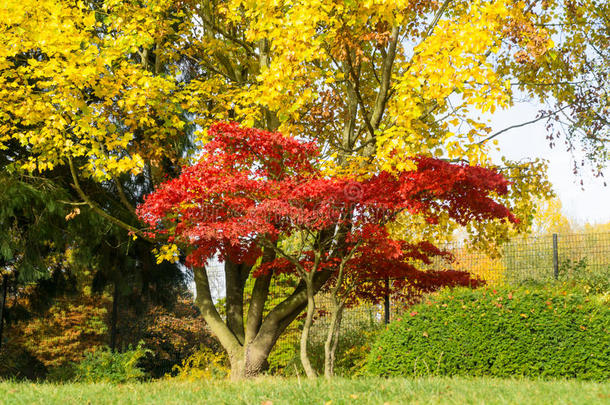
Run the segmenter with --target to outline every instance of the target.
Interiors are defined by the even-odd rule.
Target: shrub
[[[74,366],[74,380],[89,383],[94,382],[104,382],[121,383],[140,380],[146,375],[138,366],[138,362],[150,351],[144,348],[141,342],[135,349],[131,349],[122,353],[113,353],[107,348],[100,349],[86,354],[83,360]]]
[[[216,379],[228,377],[230,371],[229,364],[226,352],[222,351],[216,352],[209,348],[210,347],[203,347],[183,361],[181,365],[175,365],[172,371],[177,379],[187,380]]]
[[[74,297],[61,297],[46,311],[39,316],[24,320],[13,326],[9,332],[16,344],[20,345],[49,369],[65,366],[83,360],[83,354],[101,348],[106,338],[107,328],[104,321],[107,312],[103,302],[99,297],[82,295]]]
[[[524,287],[516,289],[504,288],[496,290],[490,288],[447,290],[429,297],[379,335],[367,360],[366,370],[369,374],[386,376],[407,375],[459,375],[504,377],[521,376],[550,378],[561,377],[601,380],[610,378],[610,307],[598,296],[588,296],[580,290],[563,290],[556,286],[546,286],[529,290]]]
[[[149,307],[146,312],[124,311],[120,316],[119,343],[143,341],[146,348],[150,350],[145,358],[138,363],[147,374],[153,378],[159,378],[172,372],[174,366],[179,365],[190,356],[197,352],[200,347],[205,346],[211,348],[214,352],[220,346],[209,330],[193,303],[190,296],[181,297],[169,308],[154,306]]]
[[[586,293],[593,294],[602,294],[610,292],[610,266],[588,265],[588,259],[585,257],[578,260],[565,259],[559,266],[559,279],[565,283],[582,288]]]

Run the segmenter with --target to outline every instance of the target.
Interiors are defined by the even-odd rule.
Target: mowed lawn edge
[[[184,381],[168,380],[131,384],[85,384],[75,383],[67,384],[0,382],[0,403],[7,404],[196,404],[255,404],[259,405],[296,404],[441,404],[610,404],[610,383],[569,380],[552,380],[473,378],[428,377],[424,378],[396,378],[386,379],[376,378],[319,380],[264,378],[241,382],[217,381]]]

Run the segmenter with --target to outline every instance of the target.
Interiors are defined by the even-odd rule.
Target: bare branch
[[[514,129],[526,126],[537,122],[550,117],[562,111],[569,106],[565,106],[557,110],[547,114],[542,115],[539,117],[524,123],[518,124],[513,125],[503,129],[493,134],[476,143],[480,145],[488,141],[497,137],[502,134]]]

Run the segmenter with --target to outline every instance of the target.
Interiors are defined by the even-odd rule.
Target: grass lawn
[[[228,381],[196,382],[161,381],[148,383],[116,385],[106,384],[41,384],[4,382],[0,384],[0,404],[193,404],[255,404],[260,405],[297,404],[466,404],[610,404],[610,383],[602,383],[571,381],[540,381],[520,379],[510,380],[475,378],[372,379],[337,379],[329,383],[322,379],[311,381],[300,379],[261,378],[253,381],[234,383]]]

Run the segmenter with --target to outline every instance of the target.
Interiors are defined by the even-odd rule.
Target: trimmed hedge
[[[519,376],[550,378],[564,377],[597,380],[610,379],[610,307],[607,297],[586,295],[578,290],[562,290],[556,287],[538,287],[534,289],[493,288],[446,290],[431,296],[395,322],[379,335],[367,359],[366,374],[386,376],[423,375],[456,375],[504,377]]]

